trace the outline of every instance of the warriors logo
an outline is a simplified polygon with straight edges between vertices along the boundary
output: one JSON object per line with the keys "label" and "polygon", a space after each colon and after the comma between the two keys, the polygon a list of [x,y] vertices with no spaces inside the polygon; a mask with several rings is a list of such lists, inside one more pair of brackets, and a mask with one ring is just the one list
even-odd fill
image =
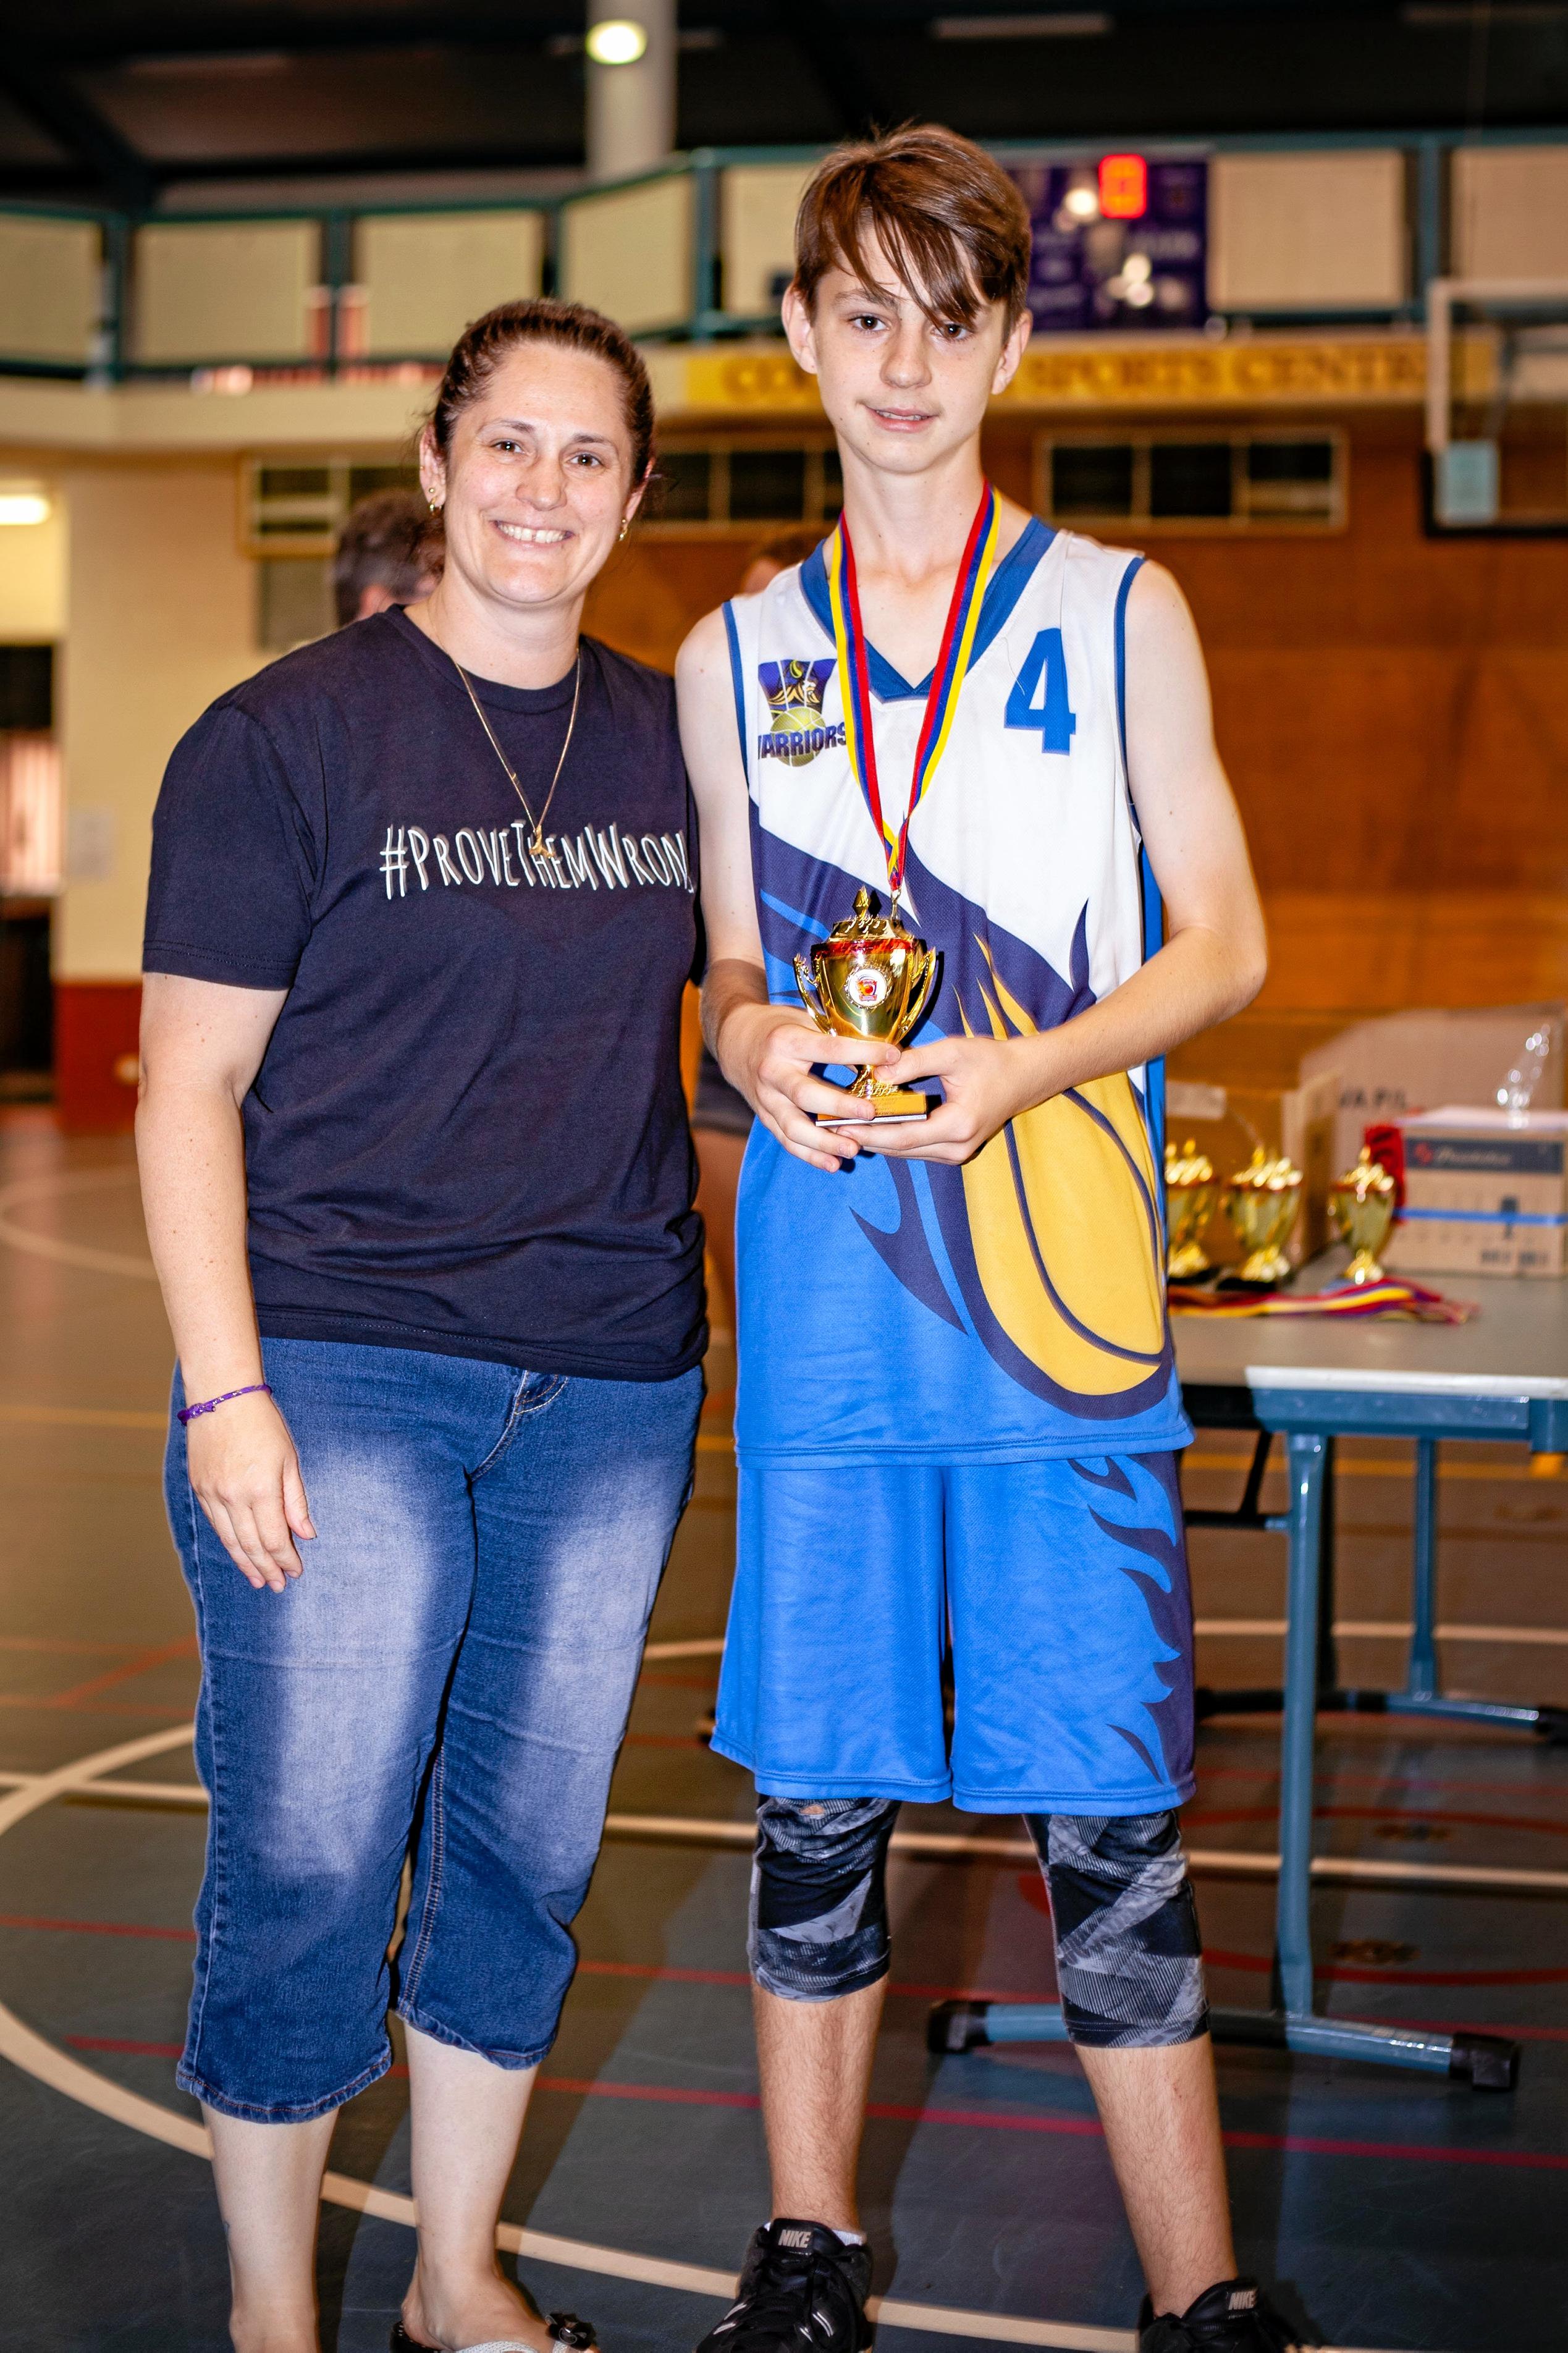
{"label": "warriors logo", "polygon": [[811,660],[795,659],[760,664],[758,674],[773,723],[771,730],[758,736],[758,758],[775,757],[795,767],[807,764],[823,750],[844,744],[845,733],[842,723],[826,723],[824,716],[824,695],[835,666],[830,657]]}

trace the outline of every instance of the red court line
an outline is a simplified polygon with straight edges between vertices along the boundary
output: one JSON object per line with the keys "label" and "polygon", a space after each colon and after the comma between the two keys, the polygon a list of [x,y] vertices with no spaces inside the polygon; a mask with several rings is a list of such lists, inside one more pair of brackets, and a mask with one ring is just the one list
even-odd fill
{"label": "red court line", "polygon": [[[1278,2135],[1226,2131],[1226,2146],[1257,2150],[1474,2165],[1524,2170],[1568,2171],[1568,2153],[1472,2149],[1437,2144],[1379,2142],[1294,2134]],[[912,2104],[870,2102],[866,2112],[870,2119],[1018,2132],[1056,2137],[1104,2138],[1100,2124],[1089,2118],[1026,2116],[988,2110],[921,2106]],[[761,2105],[758,2094],[540,2074],[536,2087],[542,2092],[645,2103],[756,2111]],[[179,2046],[74,2036],[66,2038],[71,2047],[138,2055],[179,2056]],[[405,2067],[394,2067],[393,2075],[406,2074]]]}
{"label": "red court line", "polygon": [[47,1916],[0,1914],[0,1929],[5,1927],[51,1932],[71,1932],[126,1937],[195,1942],[195,1929],[126,1923],[75,1920]]}
{"label": "red court line", "polygon": [[[1383,1821],[1418,1820],[1499,1829],[1511,1829],[1568,1836],[1568,1821],[1400,1805],[1381,1806],[1321,1805],[1314,1808],[1315,1819]],[[1277,1805],[1216,1810],[1200,1809],[1183,1813],[1184,1829],[1208,1829],[1241,1823],[1273,1821],[1279,1817]]]}
{"label": "red court line", "polygon": [[[749,1972],[707,1970],[646,1964],[583,1958],[577,1963],[578,1973],[646,1980],[749,1988],[752,1982]],[[887,1989],[890,1997],[929,2000],[947,1999],[1008,2001],[1029,2001],[1053,1999],[1049,1989],[1021,1990],[934,1985],[889,1980]]]}
{"label": "red court line", "polygon": [[[1359,1968],[1339,1965],[1314,1972],[1324,1982],[1497,1986],[1552,1984],[1568,1981],[1568,1967],[1543,1969],[1429,1971],[1401,1968]],[[4,1913],[0,1917],[0,1928],[89,1934],[191,1942],[195,1940],[195,1929]],[[577,1966],[581,1974],[668,1982],[746,1987],[751,1981],[746,1972],[702,1970],[584,1958]],[[1037,2000],[1051,1999],[1049,1992],[929,1985],[894,1980],[889,1984],[889,1995],[917,2000]],[[1211,1968],[1265,1974],[1273,1967],[1268,1957],[1206,1947],[1204,1959]],[[1464,2031],[1541,2034],[1544,2030],[1481,2027]]]}
{"label": "red court line", "polygon": [[[1315,1968],[1314,1974],[1321,1981],[1373,1984],[1496,1986],[1543,1985],[1568,1982],[1568,1967],[1510,1970],[1461,1969],[1436,1971],[1394,1967],[1361,1968],[1338,1963]],[[1205,1947],[1205,1962],[1212,1968],[1268,1974],[1273,1965],[1270,1957]]]}
{"label": "red court line", "polygon": [[1568,2028],[1491,2024],[1468,2021],[1400,2018],[1358,2018],[1347,2020],[1342,2022],[1413,2029],[1418,2031],[1454,2033],[1478,2033],[1524,2041],[1568,2042]]}
{"label": "red court line", "polygon": [[46,1704],[58,1708],[74,1708],[109,1689],[176,1660],[194,1658],[196,1654],[196,1639],[193,1633],[172,1642],[142,1651],[116,1667],[55,1695]]}
{"label": "red court line", "polygon": [[113,1655],[134,1650],[137,1646],[130,1642],[110,1642],[11,1635],[0,1637],[0,1651],[17,1651],[52,1654]]}
{"label": "red court line", "polygon": [[[1542,1802],[1561,1802],[1562,1788],[1546,1785],[1537,1789],[1526,1786],[1491,1781],[1474,1781],[1420,1775],[1406,1776],[1395,1769],[1380,1775],[1345,1773],[1331,1763],[1319,1770],[1314,1786],[1324,1790],[1356,1788],[1392,1789],[1405,1799],[1423,1790],[1445,1791],[1494,1798],[1540,1798]],[[1279,1785],[1279,1770],[1278,1757],[1256,1767],[1201,1765],[1196,1772],[1200,1789],[1210,1780],[1228,1780]]]}
{"label": "red court line", "polygon": [[142,2055],[177,2059],[183,2051],[180,2044],[117,2038],[77,2035],[67,2035],[64,2040],[68,2046],[78,2050],[132,2055]]}
{"label": "red court line", "polygon": [[41,1712],[78,1712],[100,1716],[153,1718],[173,1725],[189,1718],[192,1710],[188,1703],[181,1707],[127,1703],[98,1703],[43,1697],[21,1694],[0,1693],[0,1707]]}

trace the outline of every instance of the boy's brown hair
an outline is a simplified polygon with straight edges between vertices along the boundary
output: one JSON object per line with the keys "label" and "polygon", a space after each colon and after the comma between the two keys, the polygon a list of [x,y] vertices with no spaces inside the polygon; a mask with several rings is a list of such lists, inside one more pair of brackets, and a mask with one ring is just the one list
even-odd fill
{"label": "boy's brown hair", "polygon": [[1029,216],[1022,195],[994,158],[974,143],[941,125],[910,124],[872,139],[843,144],[823,160],[804,193],[795,223],[795,287],[809,309],[824,275],[839,265],[868,286],[872,284],[861,241],[871,231],[905,286],[933,323],[974,324],[984,304],[1002,302],[1009,333],[1026,308],[1031,245]]}

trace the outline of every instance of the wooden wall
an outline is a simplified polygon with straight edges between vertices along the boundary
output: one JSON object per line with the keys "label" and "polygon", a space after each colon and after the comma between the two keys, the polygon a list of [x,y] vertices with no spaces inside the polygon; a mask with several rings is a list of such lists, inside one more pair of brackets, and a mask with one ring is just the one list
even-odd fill
{"label": "wooden wall", "polygon": [[[1420,420],[1402,413],[1351,425],[1348,531],[1318,536],[1151,536],[1146,544],[1179,578],[1197,615],[1213,680],[1219,741],[1237,792],[1269,914],[1274,955],[1263,1007],[1347,1010],[1511,1002],[1568,994],[1568,539],[1430,540],[1421,529]],[[690,620],[734,589],[752,542],[635,537],[599,586],[588,625],[645,659],[668,667]],[[1009,419],[994,432],[987,459],[1001,488],[1029,500],[1030,430]]]}

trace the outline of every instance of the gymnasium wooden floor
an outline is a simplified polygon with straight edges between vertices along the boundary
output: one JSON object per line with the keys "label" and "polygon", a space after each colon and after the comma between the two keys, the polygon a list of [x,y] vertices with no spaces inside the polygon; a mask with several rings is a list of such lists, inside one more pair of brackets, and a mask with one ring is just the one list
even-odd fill
{"label": "gymnasium wooden floor", "polygon": [[[174,2090],[204,1825],[184,1737],[197,1675],[187,1607],[163,1520],[157,1477],[170,1354],[121,1143],[61,1145],[44,1112],[14,1111],[0,1123],[0,2353],[222,2353],[225,2259],[194,2109]],[[1220,2072],[1242,2255],[1337,2348],[1522,2353],[1562,2346],[1568,2273],[1568,1757],[1519,1737],[1357,1722],[1322,1728],[1323,1843],[1374,1859],[1491,1864],[1547,1875],[1532,1892],[1322,1884],[1313,1903],[1322,2000],[1337,2013],[1506,2031],[1524,2046],[1519,2091],[1490,2096],[1424,2077],[1227,2050]],[[732,1532],[727,1355],[716,1348],[696,1495],[679,1538],[612,1802],[618,1818],[578,1929],[584,1962],[542,2079],[507,2211],[512,2233],[574,2242],[521,2255],[533,2294],[593,2316],[608,2353],[682,2353],[706,2327],[766,2198],[744,1976],[747,1782],[697,1736],[712,1694]],[[1082,2078],[1069,2052],[1015,2049],[936,2062],[923,2047],[928,2002],[944,1991],[1045,1994],[1052,1982],[1039,1881],[1016,1857],[937,1861],[895,1861],[896,1974],[867,2141],[867,2202],[880,2289],[900,2306],[882,2322],[884,2353],[936,2353],[951,2338],[1121,2353],[1138,2302],[1136,2267]],[[1531,1479],[1523,1456],[1498,1448],[1444,1466],[1443,1609],[1446,1666],[1455,1687],[1568,1704],[1568,1482]],[[405,2082],[395,2074],[344,2111],[332,2150],[340,2198],[322,2213],[325,2344],[342,2353],[383,2348],[409,2265]],[[1407,1451],[1393,1443],[1347,1448],[1341,1492],[1342,1618],[1348,1674],[1396,1677],[1408,1513]],[[1245,1683],[1276,1670],[1282,1559],[1274,1538],[1205,1534],[1194,1545],[1198,1610],[1202,1679]],[[1190,1839],[1205,1849],[1271,1847],[1276,1726],[1233,1717],[1205,1730]],[[1271,1883],[1231,1873],[1198,1882],[1214,1995],[1230,2004],[1267,2000]],[[1205,1434],[1187,1466],[1193,1500],[1225,1502],[1237,1483],[1236,1441]],[[1022,1826],[910,1809],[905,1828],[1016,1837]],[[734,1843],[704,1843],[685,1825],[733,1826]],[[104,1766],[104,1753],[142,1742],[153,1751]]]}

